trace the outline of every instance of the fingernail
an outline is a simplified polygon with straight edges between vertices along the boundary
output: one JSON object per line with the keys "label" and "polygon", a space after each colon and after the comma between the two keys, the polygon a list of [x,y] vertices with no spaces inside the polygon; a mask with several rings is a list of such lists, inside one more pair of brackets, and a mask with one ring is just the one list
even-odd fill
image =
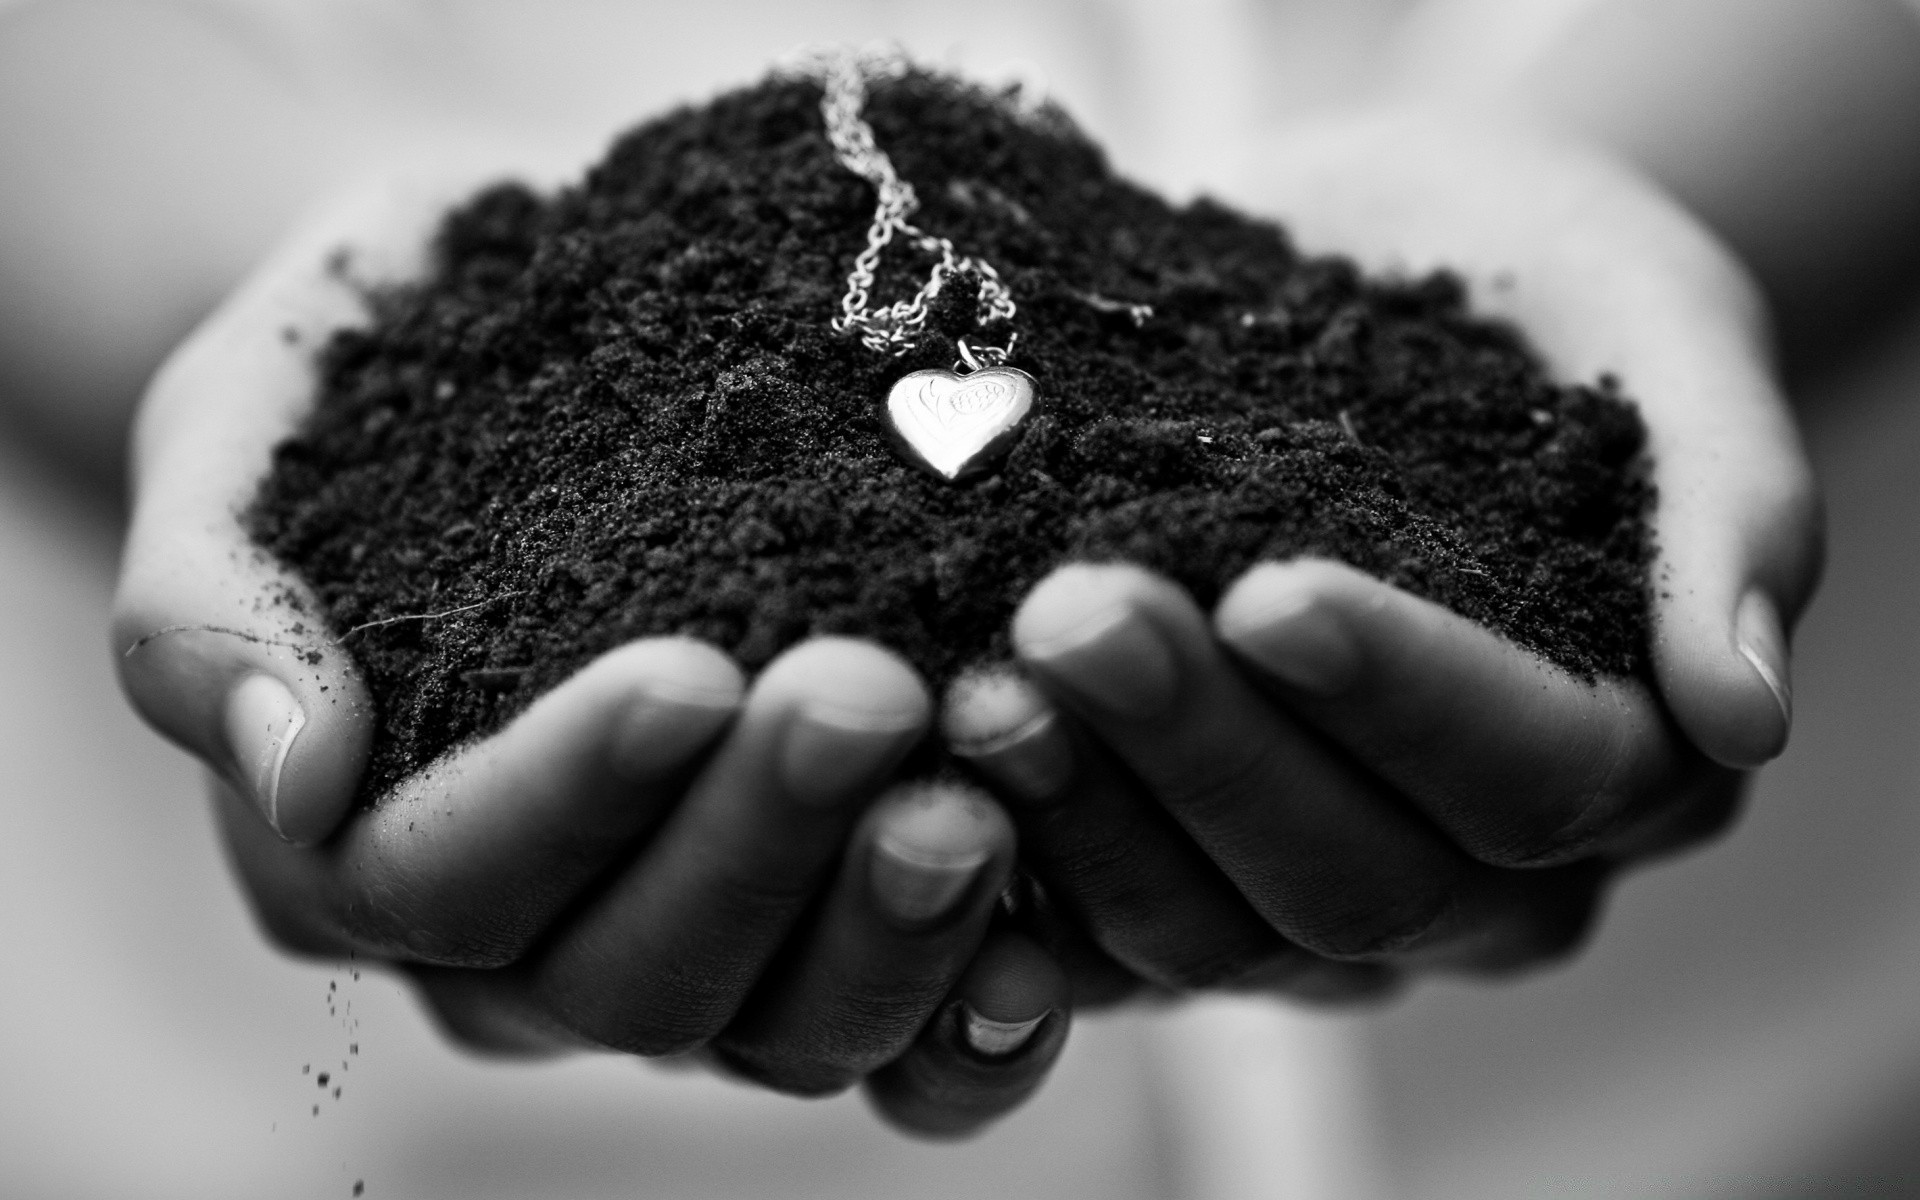
{"label": "fingernail", "polygon": [[947,915],[968,889],[990,857],[986,850],[973,850],[955,854],[931,850],[883,832],[876,840],[870,867],[870,882],[877,905],[892,919],[908,926],[925,925]]}
{"label": "fingernail", "polygon": [[1131,605],[1121,604],[1093,614],[1080,624],[1052,636],[1028,640],[1021,645],[1022,655],[1089,703],[1124,720],[1146,720],[1166,710],[1175,698],[1178,681],[1175,659],[1157,628]]}
{"label": "fingernail", "polygon": [[225,732],[238,776],[249,791],[255,805],[276,833],[280,833],[279,796],[282,774],[291,747],[306,722],[305,714],[290,690],[275,677],[255,673],[242,680],[230,693],[224,711]]}
{"label": "fingernail", "polygon": [[963,1002],[961,1006],[961,1023],[963,1034],[970,1048],[986,1057],[995,1058],[1011,1055],[1023,1047],[1046,1018],[1047,1013],[1022,1021],[1002,1021],[985,1017]]}
{"label": "fingernail", "polygon": [[1055,711],[1034,686],[1009,671],[989,671],[963,676],[950,690],[942,715],[943,732],[952,753],[975,764],[980,770],[1025,800],[1041,801],[1059,794],[1071,780],[1074,765],[1071,745]]}
{"label": "fingernail", "polygon": [[1780,715],[1782,727],[1779,741],[1783,745],[1793,716],[1786,642],[1774,604],[1767,594],[1756,588],[1746,593],[1736,610],[1735,631],[1737,648],[1772,695]]}
{"label": "fingernail", "polygon": [[790,716],[779,758],[780,777],[790,795],[805,804],[828,805],[849,797],[892,766],[921,736],[923,717],[919,712],[876,712],[816,701],[805,702]]}
{"label": "fingernail", "polygon": [[1246,658],[1288,686],[1328,699],[1349,690],[1357,680],[1361,668],[1357,648],[1338,617],[1308,594],[1259,595],[1261,578],[1257,575],[1225,598],[1215,618],[1220,637]]}
{"label": "fingernail", "polygon": [[955,755],[972,762],[993,779],[1023,799],[1036,802],[1051,799],[1064,791],[1074,774],[1073,750],[1056,714],[1047,712],[1038,714],[1024,724],[996,738],[974,744],[952,746]]}
{"label": "fingernail", "polygon": [[652,680],[638,690],[618,719],[609,750],[614,772],[633,782],[656,781],[685,767],[690,755],[707,743],[737,711],[739,692]]}

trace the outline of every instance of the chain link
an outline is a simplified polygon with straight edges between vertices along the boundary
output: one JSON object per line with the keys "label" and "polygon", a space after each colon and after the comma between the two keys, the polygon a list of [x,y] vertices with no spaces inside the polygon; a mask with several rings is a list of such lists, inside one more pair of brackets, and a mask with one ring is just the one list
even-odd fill
{"label": "chain link", "polygon": [[[1017,310],[1010,291],[989,262],[959,254],[949,239],[924,232],[909,220],[920,205],[912,184],[900,178],[887,154],[878,147],[871,125],[862,117],[869,80],[899,78],[909,67],[904,55],[842,52],[820,54],[802,64],[803,71],[823,84],[821,110],[829,140],[841,165],[874,185],[878,196],[865,247],[857,256],[841,304],[841,314],[831,322],[835,331],[857,333],[867,348],[899,357],[913,347],[927,320],[929,304],[951,276],[970,271],[980,278],[979,319],[982,324],[1012,320]],[[871,296],[882,255],[897,238],[937,258],[926,281],[911,298],[875,308]],[[1013,350],[1015,333],[1004,347],[972,347],[966,364],[1000,365]]]}

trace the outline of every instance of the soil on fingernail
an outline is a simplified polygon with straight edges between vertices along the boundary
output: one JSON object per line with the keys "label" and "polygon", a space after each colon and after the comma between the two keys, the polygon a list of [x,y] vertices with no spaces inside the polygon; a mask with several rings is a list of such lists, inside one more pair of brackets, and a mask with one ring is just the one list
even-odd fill
{"label": "soil on fingernail", "polygon": [[[1006,657],[1009,615],[1031,584],[1063,560],[1132,560],[1170,575],[1206,606],[1252,562],[1308,554],[1337,558],[1458,611],[1582,677],[1645,670],[1650,506],[1642,423],[1613,381],[1558,385],[1513,329],[1471,315],[1455,278],[1368,279],[1345,259],[1301,255],[1280,229],[1206,200],[1176,207],[1112,175],[1100,150],[1062,115],[927,73],[875,86],[866,112],[883,147],[924,202],[916,223],[997,266],[1018,303],[1016,365],[1038,379],[1043,405],[1004,464],[985,479],[953,486],[914,471],[890,447],[883,408],[888,385],[908,370],[951,367],[956,335],[1002,344],[1005,329],[975,330],[973,280],[950,283],[917,350],[891,359],[830,328],[873,210],[872,188],[837,163],[822,131],[817,84],[776,78],[640,125],[576,184],[550,196],[507,182],[477,194],[446,217],[426,279],[369,293],[370,321],[319,348],[320,397],[310,421],[284,446],[246,519],[254,538],[311,583],[330,626],[363,667],[380,722],[364,789],[371,798],[460,742],[495,730],[592,657],[632,637],[679,632],[710,640],[753,669],[807,635],[857,633],[894,647],[940,687],[967,665]],[[899,243],[882,260],[877,302],[911,295],[932,260]],[[1152,306],[1137,324],[1124,305]]]}

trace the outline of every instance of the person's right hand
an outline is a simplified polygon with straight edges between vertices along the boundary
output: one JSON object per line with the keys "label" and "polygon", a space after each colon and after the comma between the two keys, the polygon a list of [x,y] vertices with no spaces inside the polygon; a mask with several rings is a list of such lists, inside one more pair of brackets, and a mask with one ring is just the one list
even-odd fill
{"label": "person's right hand", "polygon": [[885,789],[892,770],[925,732],[932,708],[924,685],[896,655],[851,639],[818,639],[792,648],[750,681],[717,649],[686,639],[648,639],[609,652],[548,693],[499,733],[451,753],[366,809],[355,802],[374,722],[370,699],[346,645],[329,632],[300,581],[248,540],[237,516],[315,395],[314,354],[335,329],[362,319],[359,287],[418,274],[437,218],[465,189],[383,186],[337,207],[275,257],[175,355],[154,382],[135,431],[135,506],[114,613],[113,644],[125,689],[143,716],[219,775],[218,809],[238,872],[266,931],[294,951],[401,965],[452,1036],[478,1049],[528,1053],[585,1045],[653,1056],[704,1050],[728,1069],[784,1091],[818,1095],[864,1081],[888,1118],[923,1134],[964,1134],[1021,1101],[1042,1079],[1066,1037],[1065,978],[1036,943],[988,924],[1012,866],[1013,831],[991,799],[956,784]]}

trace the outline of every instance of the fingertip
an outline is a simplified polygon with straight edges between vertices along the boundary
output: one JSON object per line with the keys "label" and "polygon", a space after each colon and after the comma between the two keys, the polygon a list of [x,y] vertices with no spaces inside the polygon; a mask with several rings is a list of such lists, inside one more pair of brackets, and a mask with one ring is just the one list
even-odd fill
{"label": "fingertip", "polygon": [[746,686],[745,674],[729,656],[713,645],[689,636],[666,636],[640,639],[621,646],[605,654],[599,662],[625,677],[664,694],[685,693],[691,702],[703,704],[737,703],[744,694]]}
{"label": "fingertip", "polygon": [[1007,929],[991,934],[953,994],[955,998],[928,1027],[907,1054],[867,1079],[867,1095],[879,1113],[896,1127],[914,1136],[949,1140],[971,1136],[1028,1099],[1044,1081],[1065,1046],[1071,1023],[1069,984],[1065,972],[1037,942]]}
{"label": "fingertip", "polygon": [[904,784],[891,789],[869,812],[865,833],[873,843],[867,879],[874,906],[896,926],[916,932],[943,925],[962,911],[973,911],[1003,887],[1011,865],[1015,840],[1012,824],[994,802],[974,789],[945,782]]}
{"label": "fingertip", "polygon": [[1022,1049],[1050,1014],[1068,1007],[1072,989],[1065,971],[1036,941],[1018,933],[1000,932],[985,943],[957,988],[960,1005],[960,1033],[970,1051],[991,1060],[1008,1056]]}
{"label": "fingertip", "polygon": [[1031,591],[1015,614],[1011,636],[1021,661],[1052,689],[1065,689],[1076,707],[1125,722],[1141,722],[1159,715],[1174,703],[1181,685],[1180,650],[1161,623],[1178,619],[1191,605],[1174,585],[1128,564],[1070,564],[1054,571]]}
{"label": "fingertip", "polygon": [[1789,670],[1789,651],[1778,608],[1764,591],[1756,588],[1748,591],[1736,609],[1734,625],[1736,649],[1747,662],[1773,699],[1779,720],[1778,747],[1783,747],[1792,722],[1792,705]]}
{"label": "fingertip", "polygon": [[1655,646],[1655,670],[1676,720],[1698,748],[1720,764],[1737,769],[1753,769],[1783,753],[1791,731],[1792,707],[1789,647],[1777,605],[1763,589],[1750,588],[1727,614],[1701,617],[1679,612],[1664,617]]}
{"label": "fingertip", "polygon": [[741,728],[749,742],[771,733],[771,760],[781,787],[791,799],[809,807],[824,808],[871,800],[879,784],[924,736],[933,713],[930,692],[912,667],[897,654],[866,641],[823,636],[788,649],[765,668],[751,690]]}
{"label": "fingertip", "polygon": [[1340,565],[1313,559],[1257,564],[1229,586],[1214,610],[1213,627],[1220,640],[1275,680],[1309,695],[1331,698],[1353,689],[1363,670],[1362,648],[1341,614],[1342,602],[1375,581]]}
{"label": "fingertip", "polygon": [[950,685],[941,709],[941,732],[950,750],[1022,800],[1038,802],[1058,795],[1072,779],[1075,764],[1071,744],[1055,707],[1038,688],[1011,668],[969,671]]}
{"label": "fingertip", "polygon": [[1036,687],[1009,666],[968,669],[948,686],[941,705],[940,726],[943,737],[957,749],[985,745],[997,741],[1031,721],[1052,711],[1052,707]]}
{"label": "fingertip", "polygon": [[850,726],[924,729],[932,718],[933,702],[927,687],[913,667],[895,652],[861,639],[829,636],[810,639],[785,651],[764,668],[753,688],[758,698],[777,701],[796,701]]}
{"label": "fingertip", "polygon": [[[371,707],[355,682],[324,682],[318,677],[296,678],[289,684],[284,678],[255,674],[246,677],[229,692],[224,720],[238,764],[244,746],[254,773],[245,777],[250,799],[282,839],[298,845],[312,845],[331,837],[353,809],[373,733]],[[270,714],[278,712],[285,718],[284,736],[274,745]],[[248,730],[235,725],[241,714],[251,714],[255,728]],[[261,770],[270,758],[277,759],[277,777]],[[241,734],[261,740],[237,741]],[[276,689],[292,701],[287,707]]]}
{"label": "fingertip", "polygon": [[1186,593],[1175,583],[1136,564],[1124,562],[1073,562],[1057,567],[1031,588],[1016,610],[1011,626],[1013,644],[1023,659],[1048,659],[1082,646],[1129,612],[1150,611],[1167,618],[1192,605]]}
{"label": "fingertip", "polygon": [[[223,713],[223,725],[234,773],[258,812],[276,832],[288,837],[280,812],[282,781],[289,754],[307,722],[305,712],[290,690],[272,675],[257,673],[245,676],[229,690]],[[303,827],[309,823],[303,819],[297,823]]]}
{"label": "fingertip", "polygon": [[548,1061],[586,1048],[563,1028],[535,1012],[521,994],[520,981],[506,972],[407,964],[400,968],[401,974],[413,984],[428,1014],[447,1039],[473,1055],[504,1061]]}
{"label": "fingertip", "polygon": [[872,818],[876,837],[886,838],[922,857],[970,856],[981,853],[999,855],[1012,853],[1015,836],[1011,821],[997,804],[974,787],[943,781],[922,781],[896,785],[874,806]]}
{"label": "fingertip", "polygon": [[234,785],[280,838],[305,845],[329,837],[353,806],[373,735],[373,712],[364,681],[347,647],[329,635],[313,595],[235,525],[184,520],[176,513],[154,530],[154,508],[135,518],[114,600],[110,637],[122,689],[144,721]]}
{"label": "fingertip", "polygon": [[631,783],[655,783],[682,770],[719,735],[737,713],[745,692],[745,678],[738,665],[716,648],[688,637],[643,639],[611,651],[594,668],[616,680],[623,697],[609,740],[609,755],[615,772]]}
{"label": "fingertip", "polygon": [[124,608],[113,618],[112,641],[123,691],[149,725],[226,778],[281,839],[309,845],[330,836],[352,807],[372,735],[371,709],[361,681],[347,657],[311,636],[297,620],[262,629],[165,619],[150,613]]}
{"label": "fingertip", "polygon": [[1715,450],[1705,455],[1669,430],[1670,453],[1661,454],[1659,426],[1653,428],[1659,508],[1654,514],[1653,671],[1673,718],[1698,750],[1723,766],[1743,770],[1757,767],[1784,752],[1793,723],[1788,632],[1818,585],[1825,559],[1823,502],[1786,406],[1762,371],[1716,399],[1710,388],[1686,402],[1702,424],[1683,435]]}

